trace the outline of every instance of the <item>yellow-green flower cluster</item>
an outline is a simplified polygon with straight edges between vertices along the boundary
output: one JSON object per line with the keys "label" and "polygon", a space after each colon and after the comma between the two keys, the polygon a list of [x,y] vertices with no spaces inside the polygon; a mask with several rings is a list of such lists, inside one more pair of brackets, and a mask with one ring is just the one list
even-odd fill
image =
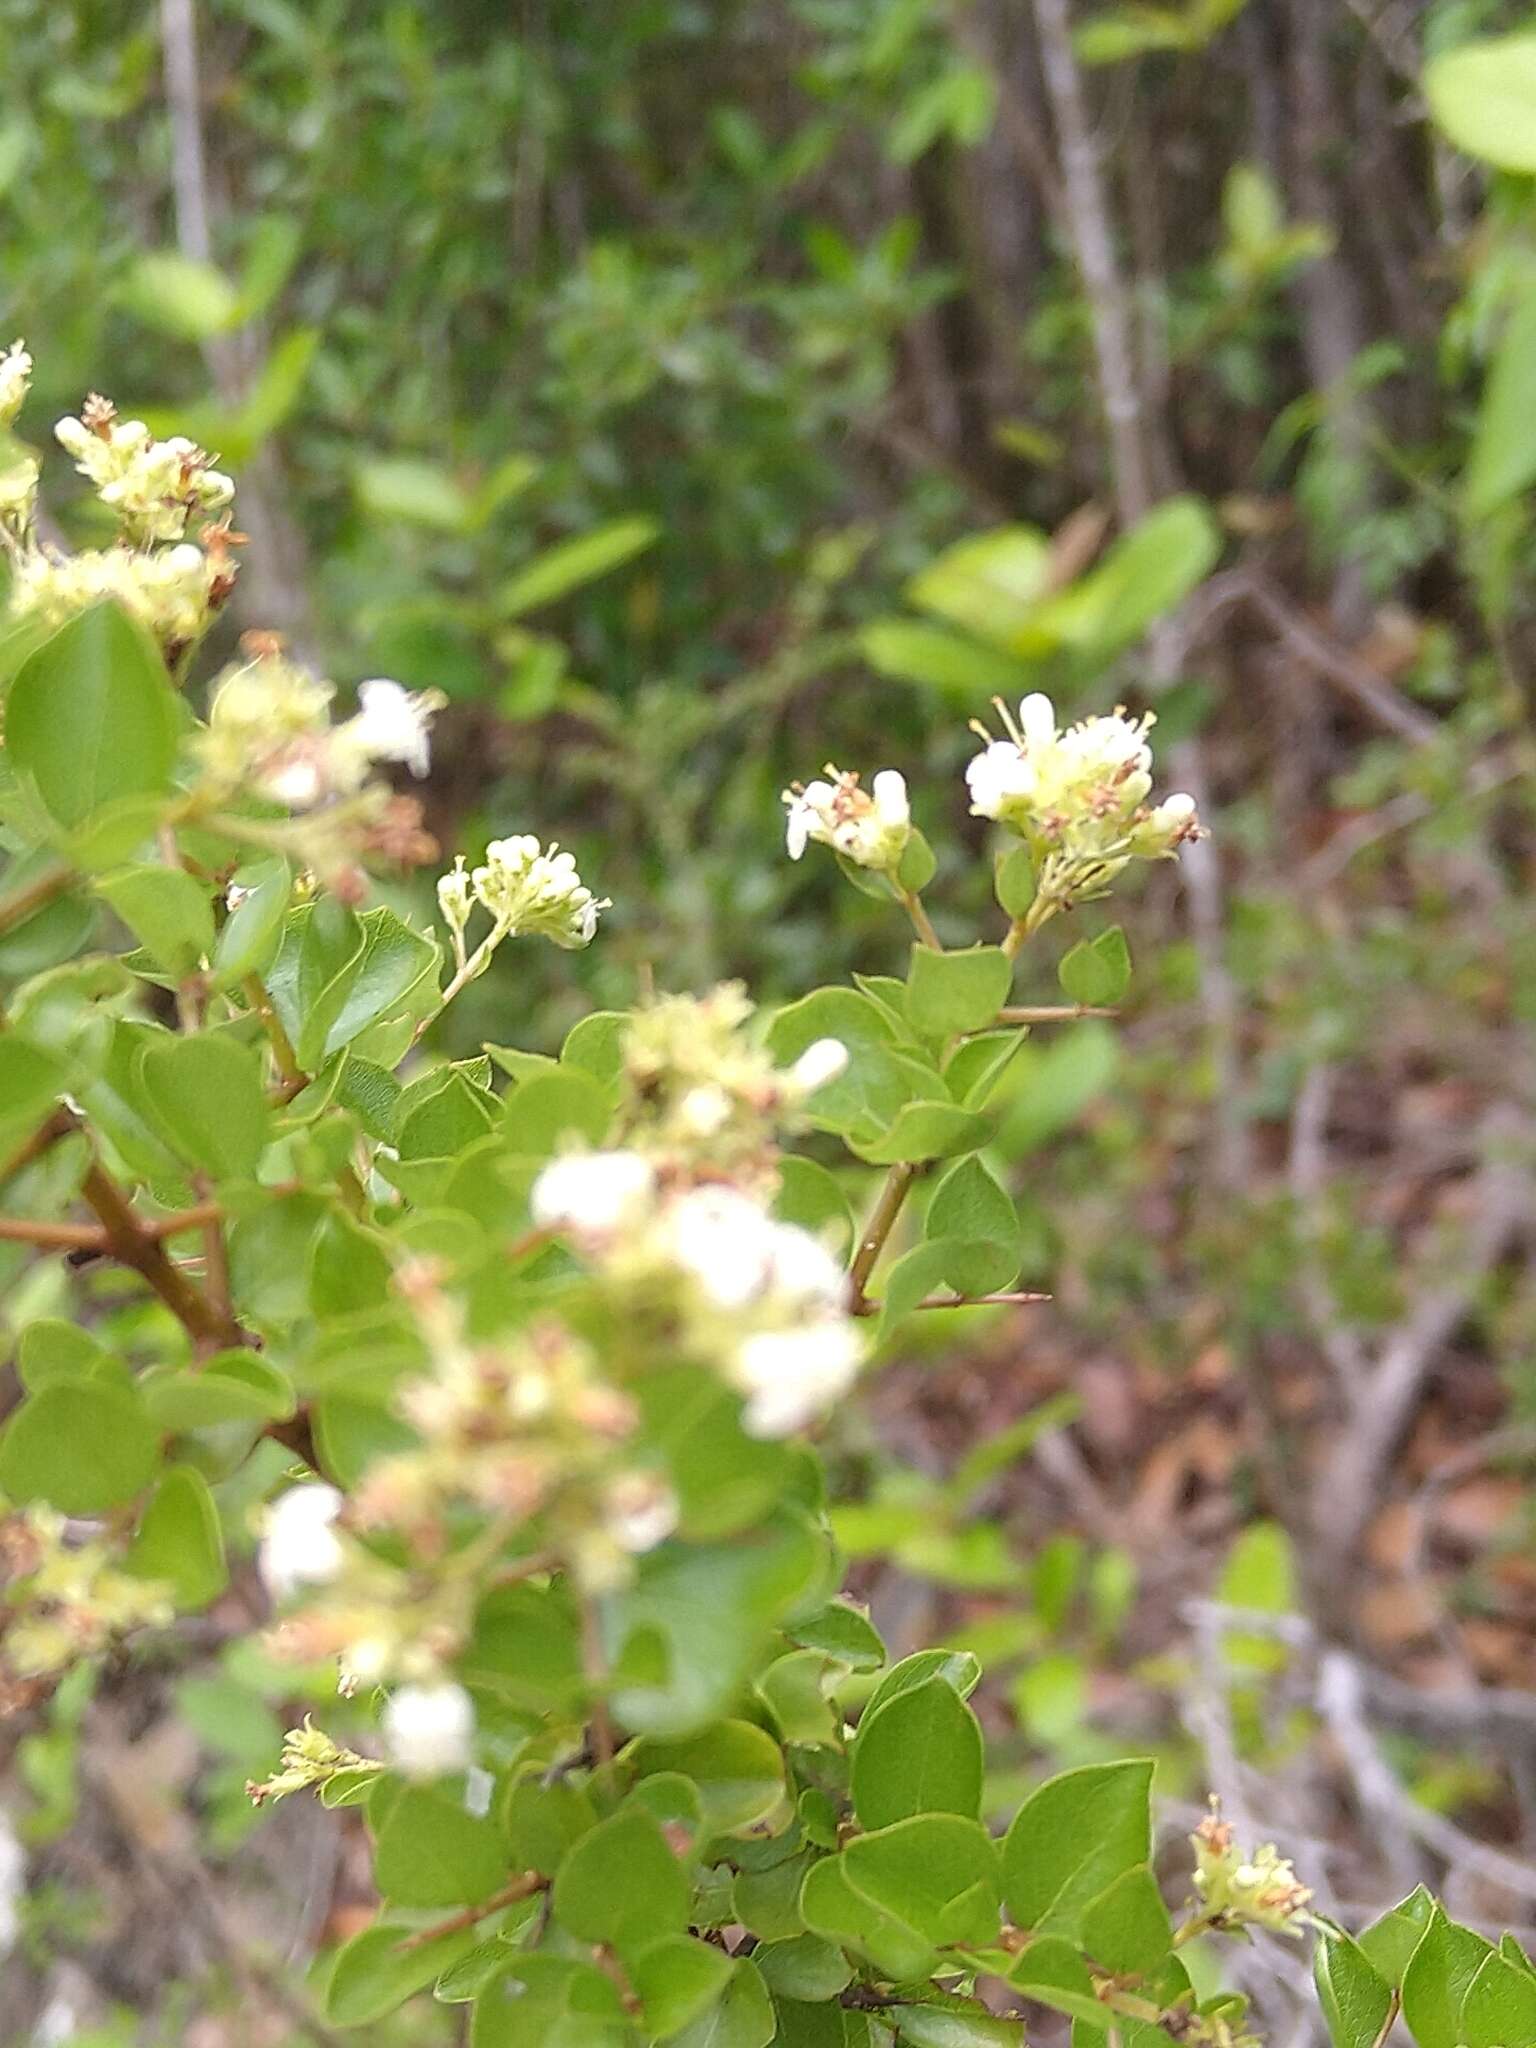
{"label": "yellow-green flower cluster", "polygon": [[1196,1859],[1195,1883],[1203,1917],[1212,1925],[1230,1931],[1258,1926],[1280,1934],[1299,1936],[1310,1922],[1311,1890],[1300,1883],[1290,1860],[1281,1857],[1272,1843],[1246,1854],[1237,1847],[1231,1826],[1214,1810],[1191,1835]]}
{"label": "yellow-green flower cluster", "polygon": [[122,1571],[111,1546],[92,1532],[73,1528],[61,1513],[36,1503],[0,1524],[0,1564],[5,1578],[4,1608],[0,1610],[0,1659],[10,1676],[22,1679],[54,1676],[136,1628],[168,1625],[174,1611],[165,1586]]}
{"label": "yellow-green flower cluster", "polygon": [[1147,736],[1155,717],[1149,712],[1133,720],[1121,710],[1059,729],[1051,699],[1037,692],[1022,699],[1017,719],[997,700],[1006,736],[995,740],[981,725],[974,728],[987,743],[966,770],[973,814],[998,821],[1024,838],[1036,856],[1040,894],[1064,903],[1099,895],[1134,858],[1167,858],[1200,832],[1193,798],[1178,792],[1149,809],[1152,755]]}
{"label": "yellow-green flower cluster", "polygon": [[116,516],[122,540],[131,546],[144,547],[183,540],[191,520],[211,520],[233,503],[233,480],[213,467],[210,456],[184,435],[157,441],[143,420],[120,420],[112,403],[92,393],[79,418],[68,416],[56,423],[55,437],[74,459],[77,470],[91,482],[100,501]]}

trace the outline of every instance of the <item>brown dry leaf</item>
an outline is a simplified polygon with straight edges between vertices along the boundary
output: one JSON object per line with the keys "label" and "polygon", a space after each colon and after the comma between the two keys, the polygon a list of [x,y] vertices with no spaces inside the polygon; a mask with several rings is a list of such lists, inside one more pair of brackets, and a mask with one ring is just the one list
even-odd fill
{"label": "brown dry leaf", "polygon": [[1371,1587],[1361,1597],[1358,1610],[1361,1629],[1375,1648],[1385,1651],[1394,1650],[1432,1633],[1443,1621],[1444,1607],[1430,1581],[1422,1578],[1389,1580]]}

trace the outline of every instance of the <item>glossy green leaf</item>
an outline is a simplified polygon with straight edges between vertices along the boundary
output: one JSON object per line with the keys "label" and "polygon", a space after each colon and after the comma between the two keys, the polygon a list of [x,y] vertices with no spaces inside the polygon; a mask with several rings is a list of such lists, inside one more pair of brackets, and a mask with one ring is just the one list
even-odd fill
{"label": "glossy green leaf", "polygon": [[1354,1941],[1338,1930],[1322,1931],[1314,1952],[1314,1978],[1322,2011],[1335,2048],[1379,2048],[1384,2029],[1395,2007],[1394,1993]]}
{"label": "glossy green leaf", "polygon": [[911,948],[905,1012],[913,1029],[924,1036],[943,1037],[980,1030],[995,1021],[998,1010],[1006,1001],[1013,974],[1013,961],[997,946],[980,946],[962,951],[941,953],[920,944]]}
{"label": "glossy green leaf", "polygon": [[986,1117],[947,1102],[919,1101],[907,1103],[884,1132],[868,1141],[849,1139],[853,1149],[863,1158],[874,1164],[915,1163],[952,1156],[974,1149],[987,1140],[991,1127]]}
{"label": "glossy green leaf", "polygon": [[546,604],[553,603],[629,561],[654,543],[661,531],[656,521],[641,516],[615,520],[544,550],[502,584],[495,598],[499,612],[507,618],[517,617]]}
{"label": "glossy green leaf", "polygon": [[467,1812],[461,1795],[437,1786],[409,1785],[396,1797],[378,1834],[373,1875],[380,1892],[394,1907],[439,1908],[464,1905],[484,1899],[504,1885],[511,1874],[501,1833],[491,1820]]}
{"label": "glossy green leaf", "polygon": [[223,1590],[228,1580],[223,1539],[216,1508],[206,1482],[199,1472],[185,1465],[170,1468],[161,1479],[124,1558],[127,1569],[142,1577],[163,1582],[169,1588],[177,1608],[189,1611],[205,1607]]}
{"label": "glossy green leaf", "polygon": [[711,1836],[750,1831],[781,1805],[785,1790],[783,1756],[777,1743],[763,1730],[742,1720],[724,1720],[680,1741],[648,1740],[638,1747],[634,1760],[638,1773],[668,1772],[681,1774],[695,1783],[702,1803],[706,1830]]}
{"label": "glossy green leaf", "polygon": [[738,1959],[721,1998],[707,2011],[668,2041],[665,2048],[768,2048],[775,2035],[774,2011],[762,1978],[750,1959]]}
{"label": "glossy green leaf", "polygon": [[517,1956],[475,2001],[470,2037],[471,2048],[631,2048],[637,2037],[626,2017],[616,1985],[609,1976],[589,1962],[547,1954]]}
{"label": "glossy green leaf", "polygon": [[700,2019],[719,2004],[734,1973],[734,1963],[724,1950],[686,1934],[668,1935],[632,1956],[627,1973],[639,1999],[648,2034],[666,2040]]}
{"label": "glossy green leaf", "polygon": [[936,1813],[976,1816],[979,1811],[983,1767],[982,1738],[974,1715],[951,1685],[936,1675],[894,1696],[863,1718],[853,1752],[852,1791],[855,1808],[865,1828],[880,1828],[914,1815]]}
{"label": "glossy green leaf", "polygon": [[626,1807],[581,1837],[569,1851],[556,1877],[552,1898],[555,1917],[564,1930],[578,1938],[634,1952],[661,1937],[684,1932],[688,1922],[689,1888],[684,1871],[655,1818],[638,1807]]}
{"label": "glossy green leaf", "polygon": [[241,892],[218,935],[213,952],[211,983],[217,989],[235,988],[248,976],[263,973],[277,950],[293,884],[287,862],[274,858],[239,872],[235,878]]}
{"label": "glossy green leaf", "polygon": [[976,1820],[926,1809],[910,1818],[852,1839],[841,1856],[848,1883],[859,1895],[937,1947],[996,1942],[1001,1908],[996,1844]]}
{"label": "glossy green leaf", "polygon": [[13,768],[32,779],[42,803],[58,825],[76,827],[114,799],[167,791],[176,752],[179,710],[159,655],[145,633],[113,604],[101,604],[71,619],[21,666],[6,706],[5,748]]}
{"label": "glossy green leaf", "polygon": [[1436,55],[1426,67],[1422,84],[1435,122],[1458,148],[1508,171],[1536,173],[1536,36],[1527,32],[1467,41]]}
{"label": "glossy green leaf", "polygon": [[1451,1921],[1438,1906],[1405,1971],[1402,1984],[1402,2011],[1418,2048],[1464,2048],[1460,2024],[1463,2003],[1479,1970],[1495,1949],[1479,1933]]}
{"label": "glossy green leaf", "polygon": [[189,976],[214,949],[214,925],[208,887],[180,868],[145,862],[100,877],[95,888],[163,970],[178,980]]}
{"label": "glossy green leaf", "polygon": [[205,1032],[188,1037],[165,1035],[145,1046],[139,1071],[144,1096],[166,1138],[188,1163],[218,1178],[252,1177],[268,1139],[269,1115],[260,1060],[252,1050],[228,1035]]}
{"label": "glossy green leaf", "polygon": [[1129,986],[1131,975],[1130,955],[1123,931],[1119,926],[1113,926],[1090,941],[1078,941],[1063,958],[1058,969],[1058,979],[1063,990],[1073,1002],[1091,1007],[1111,1006],[1120,1002]]}
{"label": "glossy green leaf", "polygon": [[475,1946],[475,1931],[465,1928],[420,1944],[413,1941],[417,1931],[408,1923],[380,1921],[345,1943],[324,1985],[323,2017],[338,2026],[367,2026],[387,2016],[413,1994],[426,1988],[448,1967]]}
{"label": "glossy green leaf", "polygon": [[0,1436],[0,1491],[17,1503],[41,1499],[70,1515],[93,1515],[133,1499],[148,1486],[159,1460],[159,1438],[136,1397],[98,1379],[60,1375],[51,1378],[14,1411]]}
{"label": "glossy green leaf", "polygon": [[1026,1799],[1009,1829],[1003,1849],[1003,1881],[1009,1912],[1016,1925],[1031,1931],[1076,1933],[1085,1909],[1123,1873],[1149,1861],[1151,1763],[1140,1759],[1078,1768],[1048,1780]]}

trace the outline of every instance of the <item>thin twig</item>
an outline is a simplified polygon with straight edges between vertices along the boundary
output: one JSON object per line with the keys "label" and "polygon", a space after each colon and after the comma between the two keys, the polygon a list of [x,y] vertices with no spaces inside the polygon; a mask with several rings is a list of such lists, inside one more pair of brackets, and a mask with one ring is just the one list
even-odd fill
{"label": "thin twig", "polygon": [[861,1240],[849,1273],[849,1305],[851,1314],[867,1313],[867,1283],[896,1222],[918,1170],[915,1164],[904,1162],[890,1168]]}
{"label": "thin twig", "polygon": [[493,1913],[533,1896],[547,1887],[549,1880],[534,1871],[523,1874],[486,1899],[464,1908],[441,1921],[415,1931],[396,1945],[398,1953],[410,1952],[471,1926]]}

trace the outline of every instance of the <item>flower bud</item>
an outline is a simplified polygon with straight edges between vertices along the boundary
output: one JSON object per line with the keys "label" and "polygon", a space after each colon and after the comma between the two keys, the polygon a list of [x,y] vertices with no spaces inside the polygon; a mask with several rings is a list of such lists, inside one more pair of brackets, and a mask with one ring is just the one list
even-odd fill
{"label": "flower bud", "polygon": [[259,1554],[259,1570],[271,1596],[277,1603],[287,1602],[301,1587],[327,1584],[341,1572],[345,1556],[342,1543],[333,1526],[343,1506],[342,1495],[332,1486],[321,1483],[296,1486],[279,1497],[268,1509]]}
{"label": "flower bud", "polygon": [[29,389],[34,360],[19,337],[0,357],[0,427],[9,427],[15,420]]}
{"label": "flower bud", "polygon": [[790,1085],[800,1093],[811,1094],[834,1081],[848,1068],[850,1054],[847,1047],[840,1039],[825,1037],[815,1041],[803,1051],[788,1071]]}
{"label": "flower bud", "polygon": [[463,1771],[471,1762],[475,1711],[465,1688],[451,1681],[401,1686],[391,1696],[383,1714],[382,1727],[389,1759],[407,1778],[424,1779]]}

